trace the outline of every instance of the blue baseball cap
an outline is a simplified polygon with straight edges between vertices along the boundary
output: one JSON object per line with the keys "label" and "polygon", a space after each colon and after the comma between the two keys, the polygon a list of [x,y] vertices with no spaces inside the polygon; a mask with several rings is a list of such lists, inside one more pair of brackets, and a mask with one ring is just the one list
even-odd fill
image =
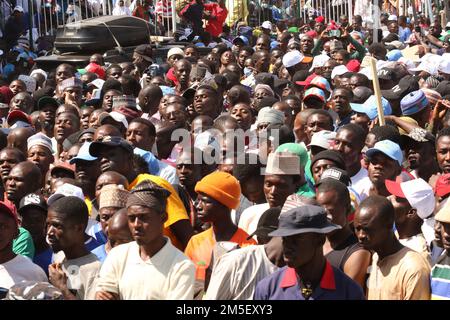
{"label": "blue baseball cap", "polygon": [[74,164],[79,160],[88,161],[92,161],[97,160],[97,157],[92,156],[89,151],[89,150],[91,143],[92,142],[85,142],[81,147],[76,157],[72,158],[69,162],[70,164]]}
{"label": "blue baseball cap", "polygon": [[[375,120],[378,115],[377,104],[377,100],[375,95],[371,95],[363,104],[351,103],[350,105],[353,111],[366,114],[369,118],[371,120]],[[381,99],[382,103],[382,107],[384,112],[384,115],[391,115],[392,113],[392,109],[390,103],[383,96]]]}
{"label": "blue baseball cap", "polygon": [[400,102],[401,111],[404,116],[407,116],[415,114],[423,110],[429,103],[428,99],[426,98],[425,94],[422,90],[418,90],[407,94],[408,95],[404,96]]}
{"label": "blue baseball cap", "polygon": [[386,156],[393,160],[396,160],[401,167],[403,160],[403,155],[399,145],[389,140],[383,140],[376,143],[373,148],[368,149],[366,152],[367,157],[368,157],[370,161],[372,156],[373,157],[376,153],[382,153]]}
{"label": "blue baseball cap", "polygon": [[390,51],[389,51],[386,56],[389,62],[390,61],[396,61],[400,59],[403,55],[401,51],[402,50],[395,49]]}
{"label": "blue baseball cap", "polygon": [[233,39],[232,43],[235,44],[236,44],[237,41],[241,40],[244,44],[244,45],[248,46],[249,45],[249,41],[248,38],[242,35],[239,36]]}

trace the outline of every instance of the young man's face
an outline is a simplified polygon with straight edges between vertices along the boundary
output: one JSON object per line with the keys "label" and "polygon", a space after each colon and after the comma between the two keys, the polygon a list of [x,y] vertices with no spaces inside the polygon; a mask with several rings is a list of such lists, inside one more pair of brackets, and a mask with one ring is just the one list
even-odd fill
{"label": "young man's face", "polygon": [[46,223],[47,225],[47,240],[51,247],[54,252],[70,248],[74,245],[77,238],[79,238],[79,233],[83,232],[83,226],[74,224],[74,223],[64,220],[64,216],[50,209],[48,212]]}

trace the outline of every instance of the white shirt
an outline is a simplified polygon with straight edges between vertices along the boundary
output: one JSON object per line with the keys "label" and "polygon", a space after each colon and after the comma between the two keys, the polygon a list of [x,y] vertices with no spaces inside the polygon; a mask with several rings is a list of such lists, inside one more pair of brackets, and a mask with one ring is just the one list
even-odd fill
{"label": "white shirt", "polygon": [[158,159],[159,170],[157,174],[156,175],[166,180],[171,184],[179,184],[179,180],[177,175],[176,173],[176,169],[170,165],[159,160]]}
{"label": "white shirt", "polygon": [[18,283],[24,281],[49,282],[46,275],[42,268],[32,262],[29,258],[19,255],[16,256],[16,257],[3,264],[0,264],[0,287],[4,288],[9,289],[14,285]]}
{"label": "white shirt", "polygon": [[130,9],[124,5],[123,7],[117,6],[113,9],[112,15],[115,16],[125,15],[130,16],[131,14]]}
{"label": "white shirt", "polygon": [[363,179],[368,177],[368,170],[362,167],[361,168],[355,175],[350,178],[351,179],[352,187],[357,193],[361,195],[361,192],[364,188],[366,183]]}
{"label": "white shirt", "polygon": [[255,232],[260,218],[265,211],[270,207],[268,203],[262,203],[264,204],[260,204],[254,205],[248,208],[243,211],[239,221],[238,227],[242,229],[248,234],[250,235]]}
{"label": "white shirt", "polygon": [[267,256],[263,245],[257,245],[255,246],[250,246],[235,250],[221,256],[217,261],[214,267],[206,294],[204,300],[252,300],[257,283],[264,278],[280,269],[270,261]]}
{"label": "white shirt", "polygon": [[106,291],[118,294],[121,300],[178,300],[193,299],[194,293],[195,271],[195,266],[183,253],[173,246],[167,237],[167,241],[163,248],[146,261],[142,260],[139,253],[140,249],[138,245],[135,241],[115,247],[110,251],[101,268],[96,291]]}

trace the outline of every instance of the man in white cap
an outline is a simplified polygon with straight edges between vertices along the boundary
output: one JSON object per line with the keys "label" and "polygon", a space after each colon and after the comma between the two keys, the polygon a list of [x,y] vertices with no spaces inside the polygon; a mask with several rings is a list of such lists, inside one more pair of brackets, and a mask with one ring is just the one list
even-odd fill
{"label": "man in white cap", "polygon": [[312,61],[312,57],[305,57],[304,54],[297,50],[293,50],[293,51],[288,52],[284,55],[282,59],[282,63],[289,73],[291,77],[299,70],[308,69],[309,64],[306,64]]}
{"label": "man in white cap", "polygon": [[171,68],[175,66],[173,65],[179,60],[184,58],[184,51],[180,48],[176,47],[169,49],[167,56],[167,62]]}
{"label": "man in white cap", "polygon": [[395,211],[395,225],[397,230],[400,243],[420,253],[430,262],[430,257],[427,242],[421,229],[424,219],[428,218],[433,213],[435,206],[435,200],[433,190],[430,185],[420,178],[400,183],[389,180],[385,181],[386,188],[392,194],[388,198],[391,202]]}
{"label": "man in white cap", "polygon": [[43,177],[45,176],[50,166],[50,164],[54,162],[53,152],[51,139],[42,133],[38,133],[28,138],[27,142],[28,152],[28,160],[34,163],[38,166],[41,171]]}

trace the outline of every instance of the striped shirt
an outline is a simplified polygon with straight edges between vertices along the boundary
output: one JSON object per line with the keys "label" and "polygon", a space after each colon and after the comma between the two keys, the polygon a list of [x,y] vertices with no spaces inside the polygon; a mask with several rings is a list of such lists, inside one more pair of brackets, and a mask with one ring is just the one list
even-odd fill
{"label": "striped shirt", "polygon": [[159,15],[165,18],[171,18],[172,16],[172,3],[171,1],[161,0],[157,2],[155,8],[155,12]]}
{"label": "striped shirt", "polygon": [[450,258],[446,253],[439,258],[434,266],[431,271],[431,300],[450,300]]}

